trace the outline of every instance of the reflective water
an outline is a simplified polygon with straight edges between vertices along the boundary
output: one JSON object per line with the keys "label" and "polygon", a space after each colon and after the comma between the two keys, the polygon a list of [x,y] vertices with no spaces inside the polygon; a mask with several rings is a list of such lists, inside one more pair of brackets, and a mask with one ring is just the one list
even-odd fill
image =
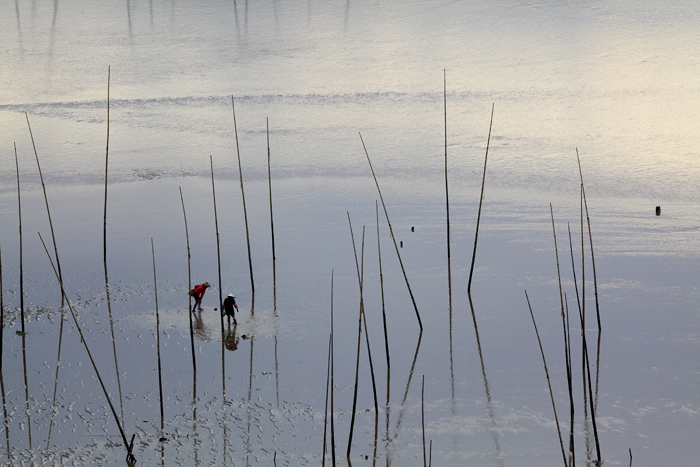
{"label": "reflective water", "polygon": [[[699,91],[700,8],[694,1],[663,5],[652,2],[561,2],[551,5],[532,2],[258,2],[231,1],[15,2],[0,5],[5,26],[0,31],[0,240],[5,320],[2,369],[7,419],[3,435],[9,463],[121,464],[126,454],[119,431],[68,311],[61,332],[60,289],[36,232],[52,246],[44,198],[24,111],[29,118],[46,186],[66,290],[128,438],[135,434],[134,452],[141,465],[314,464],[321,462],[333,270],[335,435],[338,461],[346,462],[355,376],[359,290],[347,215],[350,211],[359,256],[366,225],[363,295],[380,409],[376,420],[369,364],[363,340],[351,457],[353,464],[422,465],[421,378],[425,375],[425,437],[436,465],[561,465],[562,456],[542,362],[523,291],[527,288],[546,357],[564,442],[568,446],[569,412],[557,273],[548,203],[553,204],[563,285],[572,315],[576,459],[596,458],[592,429],[584,421],[580,333],[574,326],[577,307],[566,228],[570,221],[579,290],[582,294],[579,150],[593,235],[602,332],[598,341],[589,246],[586,242],[585,285],[588,341],[601,454],[606,464],[628,465],[630,448],[636,465],[690,465],[698,458],[700,365],[699,293],[700,211]],[[424,329],[422,333],[380,207],[380,235],[391,372],[388,384],[374,203],[378,197],[358,131],[372,159]],[[194,282],[211,281],[202,312],[193,316],[198,374],[193,378],[187,305],[187,256],[180,187],[187,212]],[[223,347],[218,309],[217,251],[209,155],[215,171],[223,296],[235,290],[241,312]],[[452,284],[452,313],[450,319],[445,221],[443,69],[446,73]],[[107,253],[113,326],[107,310],[102,257],[108,66],[110,86]],[[472,292],[473,313],[466,293],[492,102],[495,108]],[[160,430],[151,237],[155,243],[164,395],[164,431]],[[19,336],[19,243],[15,141],[21,182],[26,337]],[[255,283],[253,304],[231,103],[234,95]],[[273,280],[268,188],[266,120],[269,116],[277,280]]]}

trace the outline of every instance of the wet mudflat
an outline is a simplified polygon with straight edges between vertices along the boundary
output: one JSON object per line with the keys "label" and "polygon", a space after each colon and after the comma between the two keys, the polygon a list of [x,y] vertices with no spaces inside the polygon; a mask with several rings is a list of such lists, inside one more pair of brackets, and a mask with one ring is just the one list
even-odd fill
{"label": "wet mudflat", "polygon": [[[348,220],[351,216],[359,256],[365,226],[363,296],[379,404],[377,414],[363,335],[351,460],[354,465],[423,465],[422,416],[435,465],[561,465],[562,457],[543,366],[524,292],[528,293],[545,352],[564,442],[568,446],[569,408],[559,294],[549,203],[553,206],[564,290],[571,313],[577,312],[567,233],[570,222],[579,291],[582,295],[580,187],[576,148],[580,151],[594,244],[602,330],[598,335],[587,229],[584,224],[586,325],[600,446],[605,464],[632,465],[691,464],[697,457],[700,330],[698,316],[700,162],[697,151],[697,74],[685,63],[696,47],[695,6],[663,10],[646,3],[639,10],[559,7],[442,4],[303,6],[205,2],[184,5],[132,2],[98,7],[64,3],[40,7],[18,2],[2,11],[17,24],[1,32],[7,67],[2,67],[0,217],[5,325],[3,330],[4,440],[8,463],[122,464],[127,451],[85,351],[37,233],[51,244],[45,204],[24,112],[28,112],[46,185],[66,289],[102,377],[140,465],[316,465],[322,458],[333,273],[334,353],[334,420],[337,459],[345,464],[351,422],[360,294]],[[357,131],[367,144],[422,323],[420,329],[380,203],[379,226],[391,373],[387,374],[377,242],[376,188]],[[576,460],[597,459],[592,426],[584,421],[580,328],[572,325]],[[189,328],[186,241],[179,187],[187,210],[194,283],[212,282],[201,311],[193,314],[197,371],[193,375]],[[108,316],[102,263],[107,71],[111,65],[110,158],[107,240],[112,324]],[[234,292],[240,309],[237,325],[221,333],[215,225],[209,156],[213,159],[221,249],[222,295]],[[452,308],[449,304],[445,214],[443,73],[446,67],[451,239]],[[467,293],[491,103],[496,103],[470,306]],[[252,295],[230,96],[236,106],[256,290]],[[17,142],[22,200],[23,268],[26,336],[20,336],[18,207],[13,142]],[[160,425],[151,237],[155,244],[164,400],[164,430]],[[269,116],[276,257],[273,283],[265,118]],[[437,37],[432,30],[438,24],[451,34]]]}

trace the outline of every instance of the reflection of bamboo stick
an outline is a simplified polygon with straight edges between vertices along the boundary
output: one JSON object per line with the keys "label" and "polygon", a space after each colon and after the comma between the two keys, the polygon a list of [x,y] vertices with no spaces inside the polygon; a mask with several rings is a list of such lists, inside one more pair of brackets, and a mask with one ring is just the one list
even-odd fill
{"label": "reflection of bamboo stick", "polygon": [[62,342],[62,338],[64,323],[64,314],[62,308],[61,313],[61,321],[59,335],[59,339],[57,361],[55,376],[55,382],[52,402],[51,409],[51,414],[50,425],[48,434],[47,439],[47,449],[49,448],[52,429],[55,413],[57,388],[58,378],[60,366],[60,359]]}
{"label": "reflection of bamboo stick", "polygon": [[241,188],[246,233],[248,252],[249,266],[250,270],[251,288],[252,300],[254,303],[254,294],[255,296],[254,283],[252,261],[250,242],[247,214],[244,191],[239,145],[236,121],[234,100],[232,95],[232,106],[237,153],[239,169],[240,184]]}
{"label": "reflection of bamboo stick", "polygon": [[32,436],[29,400],[28,382],[27,369],[26,346],[26,334],[22,332],[22,350],[23,358],[24,380],[25,396],[26,406],[27,425],[28,429],[29,449],[32,450]]}
{"label": "reflection of bamboo stick", "polygon": [[492,103],[492,111],[488,137],[487,144],[484,166],[482,181],[481,193],[478,212],[475,236],[474,243],[473,255],[471,265],[470,273],[468,283],[467,291],[470,292],[475,261],[477,246],[478,235],[481,211],[482,207],[483,198],[487,163],[488,152],[490,143],[490,137],[491,133],[494,109],[494,105]]}
{"label": "reflection of bamboo stick", "polygon": [[[189,239],[187,222],[184,201],[181,187],[179,187],[184,219],[186,237],[187,251],[188,277],[188,291],[192,290],[191,277],[191,257]],[[193,367],[193,371],[196,376],[196,362],[194,342],[194,336],[192,318],[192,296],[188,294],[189,300],[188,313],[190,329],[191,347],[191,351]]]}
{"label": "reflection of bamboo stick", "polygon": [[127,457],[127,461],[135,461],[135,458],[132,453],[120,420],[113,405],[110,397],[105,387],[97,367],[89,349],[87,342],[83,335],[82,330],[77,321],[74,311],[65,291],[63,283],[60,278],[41,235],[39,234],[40,239],[59,283],[62,294],[68,306],[74,321],[74,323],[81,337],[81,342],[83,343],[96,375],[101,386],[105,397],[109,405],[121,435],[123,441],[128,453]]}
{"label": "reflection of bamboo stick", "polygon": [[365,335],[372,382],[374,401],[375,409],[375,413],[378,413],[378,402],[373,364],[367,326],[365,309],[364,308],[363,290],[364,274],[364,256],[365,234],[365,227],[363,226],[362,248],[361,255],[361,261],[362,265],[360,273],[361,273],[360,281],[361,309],[361,313],[365,331]]}
{"label": "reflection of bamboo stick", "polygon": [[0,370],[0,389],[2,393],[3,413],[3,420],[4,430],[6,435],[6,439],[7,451],[8,459],[11,455],[10,450],[9,423],[7,411],[6,400],[6,396],[4,384],[4,380],[2,370]]}
{"label": "reflection of bamboo stick", "polygon": [[559,261],[555,227],[552,206],[550,202],[550,211],[552,223],[558,279],[560,298],[562,322],[563,326],[567,381],[569,393],[570,413],[569,451],[570,461],[573,462],[574,454],[574,407],[572,381],[569,346],[567,330],[567,323],[565,318],[564,305],[564,297],[561,282],[560,265]]}
{"label": "reflection of bamboo stick", "polygon": [[532,309],[527,292],[525,291],[526,298],[536,334],[542,357],[549,390],[558,433],[562,455],[563,456],[564,466],[567,467],[567,461],[562,438],[557,414],[555,404],[552,388],[545,356],[542,346],[541,341]]}
{"label": "reflection of bamboo stick", "polygon": [[415,368],[422,338],[422,329],[419,334],[413,361],[408,375],[406,387],[401,404],[400,405],[401,408],[398,416],[393,439],[397,439],[405,410],[406,402],[410,386],[414,372]]}
{"label": "reflection of bamboo stick", "polygon": [[269,136],[269,121],[266,117],[267,150],[268,172],[269,200],[270,208],[271,234],[272,253],[273,267],[273,298],[275,309],[276,307],[276,264],[275,245],[274,228],[273,211],[272,200],[271,177],[270,151]]}
{"label": "reflection of bamboo stick", "polygon": [[[27,122],[34,151],[41,182],[47,210],[47,214],[53,242],[56,259],[56,263],[58,271],[59,277],[62,281],[62,277],[56,242],[49,206],[47,195],[42,173],[34,140],[31,128],[29,121],[27,112],[25,112],[25,115]],[[61,299],[62,301],[61,306],[63,306],[63,296]]]}
{"label": "reflection of bamboo stick", "polygon": [[16,163],[17,175],[18,210],[19,220],[19,256],[20,260],[19,264],[20,268],[20,299],[21,321],[21,330],[23,334],[25,331],[24,303],[23,278],[23,241],[22,230],[21,207],[20,180],[16,144],[15,142],[14,146],[14,150]]}
{"label": "reflection of bamboo stick", "polygon": [[367,150],[361,135],[360,133],[361,141],[373,176],[384,211],[386,217],[390,232],[395,248],[399,262],[407,287],[410,296],[415,310],[420,329],[423,329],[419,312],[406,274],[395,237],[393,233],[393,229],[389,219],[388,212],[381,193],[376,176],[373,169]]}
{"label": "reflection of bamboo stick", "polygon": [[487,378],[482,350],[475,313],[471,294],[468,290],[468,298],[472,315],[478,351],[480,359],[481,369],[487,403],[487,409],[491,425],[491,431],[497,453],[497,457],[499,465],[503,465],[501,448],[500,447],[500,441],[498,437],[498,433],[491,395]]}
{"label": "reflection of bamboo stick", "polygon": [[156,269],[153,239],[151,238],[152,253],[153,261],[154,285],[155,304],[156,312],[156,326],[158,371],[159,393],[160,410],[161,420],[161,434],[164,428],[164,415],[163,400],[162,377],[162,372],[160,350],[159,312],[158,307],[157,288]]}

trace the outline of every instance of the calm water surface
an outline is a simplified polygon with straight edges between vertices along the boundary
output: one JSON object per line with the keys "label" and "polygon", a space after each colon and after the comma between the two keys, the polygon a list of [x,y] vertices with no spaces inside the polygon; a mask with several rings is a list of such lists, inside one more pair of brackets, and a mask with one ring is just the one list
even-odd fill
{"label": "calm water surface", "polygon": [[[527,289],[542,341],[565,447],[570,423],[559,290],[549,203],[554,211],[563,287],[571,314],[576,460],[596,459],[594,436],[584,404],[577,294],[586,302],[586,327],[601,455],[606,465],[633,465],[693,465],[700,456],[700,319],[700,144],[700,29],[700,8],[696,2],[556,2],[265,2],[223,1],[29,2],[17,0],[0,5],[0,246],[2,254],[4,426],[1,436],[8,464],[124,464],[125,451],[119,431],[68,311],[61,327],[60,288],[36,232],[52,247],[45,203],[25,115],[29,118],[46,186],[66,290],[127,436],[134,435],[138,465],[317,465],[322,459],[332,275],[334,326],[334,414],[337,457],[345,463],[352,413],[360,294],[348,220],[349,211],[359,256],[365,227],[363,296],[380,412],[375,416],[370,366],[363,337],[351,458],[353,465],[423,465],[422,413],[435,465],[561,465],[562,455],[541,357],[524,293]],[[372,160],[423,326],[422,334],[380,205],[379,229],[390,366],[387,372],[377,241],[376,190],[358,132]],[[193,377],[187,304],[187,251],[179,187],[187,210],[193,283],[212,282],[201,313],[194,315],[197,374]],[[209,155],[214,162],[223,296],[234,290],[241,310],[237,326],[221,335],[216,238]],[[581,268],[579,149],[593,237],[602,332],[598,334],[588,236],[584,243],[585,271]],[[102,258],[108,66],[110,85],[107,253],[113,323],[109,319]],[[470,305],[466,294],[492,104],[495,108]],[[160,425],[151,237],[155,244],[164,400],[164,430]],[[446,82],[452,297],[450,308],[446,243],[444,75]],[[15,142],[21,182],[25,337],[20,336],[20,275]],[[252,294],[231,101],[234,96],[255,286]],[[276,280],[273,284],[266,131],[268,117],[275,230]],[[573,279],[567,227],[570,222],[577,283]]]}

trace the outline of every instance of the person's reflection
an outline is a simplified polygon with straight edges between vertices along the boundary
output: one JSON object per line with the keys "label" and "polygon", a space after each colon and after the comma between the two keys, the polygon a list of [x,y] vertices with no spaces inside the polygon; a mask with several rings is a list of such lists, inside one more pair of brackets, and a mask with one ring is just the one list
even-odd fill
{"label": "person's reflection", "polygon": [[195,319],[194,324],[194,334],[203,341],[207,341],[211,340],[210,330],[204,323],[202,316],[202,311],[194,311],[193,315]]}
{"label": "person's reflection", "polygon": [[230,351],[234,351],[238,349],[239,339],[237,335],[237,326],[235,323],[232,331],[230,321],[227,329],[225,332],[224,338],[224,342],[226,349]]}

